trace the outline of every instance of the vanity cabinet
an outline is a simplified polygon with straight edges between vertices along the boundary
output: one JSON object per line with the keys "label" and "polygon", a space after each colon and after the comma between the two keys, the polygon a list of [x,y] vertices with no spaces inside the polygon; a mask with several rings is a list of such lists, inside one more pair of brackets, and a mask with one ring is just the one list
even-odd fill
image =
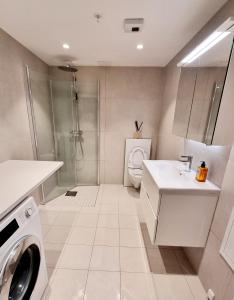
{"label": "vanity cabinet", "polygon": [[233,119],[234,112],[233,97],[233,86],[234,76],[233,67],[234,63],[233,46],[233,27],[228,30],[226,35],[212,46],[206,48],[209,49],[202,52],[189,61],[185,62],[181,61],[178,65],[180,76],[178,87],[175,112],[174,117],[173,134],[207,144],[208,145],[231,145],[234,140],[234,134],[232,128],[234,124]]}
{"label": "vanity cabinet", "polygon": [[140,195],[144,218],[146,223],[152,244],[160,246],[171,246],[194,247],[205,247],[211,224],[215,210],[218,198],[217,193],[204,191],[194,191],[166,189],[160,189],[152,176],[146,166],[144,165]]}

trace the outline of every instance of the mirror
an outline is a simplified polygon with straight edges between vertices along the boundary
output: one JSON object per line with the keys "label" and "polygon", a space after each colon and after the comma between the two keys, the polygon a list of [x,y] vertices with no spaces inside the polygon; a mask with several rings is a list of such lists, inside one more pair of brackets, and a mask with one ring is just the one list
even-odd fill
{"label": "mirror", "polygon": [[[233,33],[228,31],[228,33],[214,45],[209,45],[209,49],[205,51],[201,54],[196,56],[191,61],[183,63],[180,67],[180,79],[179,83],[174,121],[173,133],[180,136],[210,145],[212,144],[216,123],[217,120],[225,82],[226,75],[229,63],[230,54],[233,46]],[[195,51],[201,44],[193,50]]]}

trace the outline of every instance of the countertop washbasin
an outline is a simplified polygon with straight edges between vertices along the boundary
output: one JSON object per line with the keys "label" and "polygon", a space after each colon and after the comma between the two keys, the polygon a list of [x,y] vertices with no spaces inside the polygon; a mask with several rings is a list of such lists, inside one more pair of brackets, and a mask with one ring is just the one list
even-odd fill
{"label": "countertop washbasin", "polygon": [[149,172],[155,182],[157,186],[160,191],[176,191],[187,192],[191,191],[199,193],[207,192],[211,193],[220,194],[220,188],[208,180],[205,182],[199,182],[195,179],[196,175],[195,171],[191,170],[192,171],[185,171],[184,163],[179,161],[171,160],[143,160],[144,165]]}

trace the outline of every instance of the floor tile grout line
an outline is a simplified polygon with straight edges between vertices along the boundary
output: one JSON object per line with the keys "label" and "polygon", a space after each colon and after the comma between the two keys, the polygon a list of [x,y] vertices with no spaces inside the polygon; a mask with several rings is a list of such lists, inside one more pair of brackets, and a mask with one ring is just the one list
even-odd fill
{"label": "floor tile grout line", "polygon": [[[125,246],[119,245],[116,246],[112,245],[101,244],[97,244],[91,243],[93,244],[78,243],[74,244],[76,243],[72,243],[66,242],[67,243],[57,242],[47,242],[45,243],[54,244],[62,244],[66,245],[81,246],[89,246],[102,247],[115,248],[119,248],[136,249],[147,249],[144,247],[140,247],[132,246],[134,247],[129,246]],[[181,273],[180,275],[182,275]]]}
{"label": "floor tile grout line", "polygon": [[[59,266],[52,269],[57,270],[71,270],[88,271],[102,272],[113,273],[120,273],[137,274],[144,274],[153,275],[152,273],[148,272],[133,271],[119,270],[115,270],[99,269],[90,269],[90,270],[84,267],[85,268],[73,268],[61,267]],[[160,274],[155,274],[158,275],[162,275]]]}
{"label": "floor tile grout line", "polygon": [[83,300],[85,297],[87,286],[89,274],[91,270],[90,269],[92,257],[94,249],[94,242],[96,237],[97,227],[98,222],[99,218],[99,214],[98,213],[98,217],[97,219],[95,231],[93,243],[90,257],[87,273],[86,283],[85,284],[84,291]]}
{"label": "floor tile grout line", "polygon": [[151,272],[151,275],[153,286],[155,292],[156,298],[156,300],[160,300],[159,297],[158,291],[157,288],[153,274]]}
{"label": "floor tile grout line", "polygon": [[120,239],[121,241],[120,232],[120,225],[119,210],[119,199],[118,201],[118,223],[119,239],[119,271],[120,269],[119,277],[120,281],[119,286],[120,300],[122,299],[122,277],[121,272],[122,270],[121,265],[121,261],[120,246]]}
{"label": "floor tile grout line", "polygon": [[187,279],[186,273],[185,275],[184,273],[184,277],[189,290],[191,294],[193,299],[196,300],[196,296],[195,296],[189,283]]}

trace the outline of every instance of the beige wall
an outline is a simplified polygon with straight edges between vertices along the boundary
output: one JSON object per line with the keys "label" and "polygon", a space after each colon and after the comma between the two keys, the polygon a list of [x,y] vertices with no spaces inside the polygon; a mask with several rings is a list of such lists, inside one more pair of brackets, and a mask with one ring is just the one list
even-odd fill
{"label": "beige wall", "polygon": [[161,95],[163,83],[163,70],[159,68],[107,68],[105,76],[105,102],[101,102],[102,108],[103,123],[101,130],[101,137],[102,145],[101,150],[102,168],[104,172],[104,177],[103,181],[106,183],[123,183],[124,160],[125,138],[131,138],[135,129],[134,124],[135,120],[143,121],[143,137],[148,138],[152,138],[152,157],[154,158],[155,154],[157,139],[154,128],[158,128],[160,115],[161,99]]}
{"label": "beige wall", "polygon": [[166,68],[166,72],[165,89],[163,97],[163,102],[162,115],[160,123],[158,151],[158,159],[174,159],[183,153],[193,155],[194,159],[193,168],[197,166],[200,160],[207,160],[209,167],[209,178],[214,182],[222,187],[222,191],[207,245],[204,252],[200,249],[186,249],[186,252],[190,259],[198,270],[199,276],[206,290],[210,287],[215,292],[217,300],[231,300],[234,296],[234,274],[219,253],[221,242],[234,201],[234,189],[233,185],[234,169],[234,150],[232,149],[231,155],[229,160],[229,155],[231,147],[223,147],[207,146],[203,144],[181,138],[172,134],[172,130],[176,100],[177,89],[179,80],[179,70],[176,65],[183,57],[226,19],[231,16],[234,16],[234,0],[227,3],[188,44],[169,64]]}
{"label": "beige wall", "polygon": [[33,155],[27,109],[25,87],[25,65],[29,65],[33,69],[43,72],[48,72],[47,65],[2,30],[0,28],[0,162],[9,159],[33,159]]}
{"label": "beige wall", "polygon": [[[30,68],[44,73],[48,73],[48,66],[28,50],[11,37],[0,28],[0,162],[10,159],[23,159],[28,160],[33,159],[33,150],[31,140],[29,121],[27,110],[25,80],[25,65],[29,65]],[[38,203],[41,198],[41,194],[39,190],[35,190],[33,194]]]}
{"label": "beige wall", "polygon": [[152,157],[155,157],[157,138],[155,131],[158,127],[160,115],[163,81],[164,77],[162,68],[119,67],[79,67],[77,78],[82,81],[100,80],[100,127],[101,131],[100,144],[100,176],[101,183],[123,183],[124,161],[125,139],[130,137],[131,138],[135,129],[134,124],[135,120],[143,121],[143,137],[153,138],[153,144]]}

